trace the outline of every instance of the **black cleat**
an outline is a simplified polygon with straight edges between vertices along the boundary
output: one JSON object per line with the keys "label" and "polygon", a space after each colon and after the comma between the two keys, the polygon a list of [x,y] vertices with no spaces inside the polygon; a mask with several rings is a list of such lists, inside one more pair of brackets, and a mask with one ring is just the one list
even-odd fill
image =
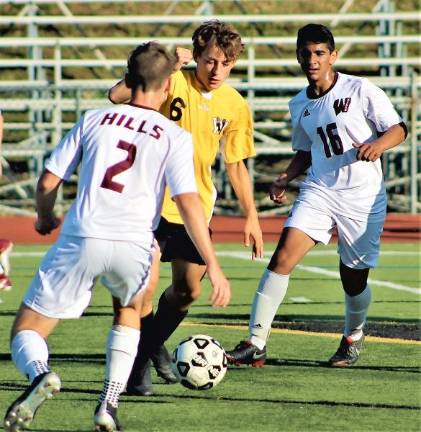
{"label": "black cleat", "polygon": [[158,376],[166,381],[167,384],[171,384],[178,383],[178,380],[172,370],[171,363],[171,357],[168,351],[164,345],[160,345],[150,356]]}
{"label": "black cleat", "polygon": [[351,337],[347,337],[343,336],[341,340],[340,345],[338,349],[334,355],[329,359],[330,366],[335,367],[346,367],[351,365],[355,363],[358,359],[363,345],[364,339],[364,334],[360,339],[354,342]]}
{"label": "black cleat", "polygon": [[60,391],[61,385],[60,378],[53,372],[47,372],[36,377],[32,383],[12,404],[7,411],[4,420],[4,430],[7,432],[20,432],[28,429],[34,418],[37,410],[46,399],[51,399],[54,395]]}
{"label": "black cleat", "polygon": [[109,402],[105,401],[98,404],[95,410],[94,416],[95,430],[97,432],[122,432],[123,429],[117,417],[117,408],[113,407]]}
{"label": "black cleat", "polygon": [[233,364],[238,366],[243,365],[251,365],[259,368],[264,366],[266,359],[266,346],[261,350],[254,345],[249,341],[242,341],[231,351],[226,352],[228,363]]}
{"label": "black cleat", "polygon": [[151,373],[150,368],[151,364],[151,360],[148,360],[146,364],[135,370],[133,370],[129,378],[126,388],[126,394],[130,396],[149,396],[153,395],[153,388],[151,378]]}

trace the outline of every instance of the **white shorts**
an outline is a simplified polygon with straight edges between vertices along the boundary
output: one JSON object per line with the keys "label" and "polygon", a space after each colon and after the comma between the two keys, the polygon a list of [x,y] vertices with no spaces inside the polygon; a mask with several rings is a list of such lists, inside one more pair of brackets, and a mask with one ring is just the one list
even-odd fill
{"label": "white shorts", "polygon": [[23,302],[32,309],[48,317],[63,319],[68,318],[79,318],[90,303],[93,288],[99,275],[107,275],[112,282],[107,287],[113,297],[118,298],[123,306],[127,306],[140,291],[145,288],[149,279],[153,252],[153,246],[131,242],[61,235],[45,256],[35,276],[24,297]]}
{"label": "white shorts", "polygon": [[384,221],[379,223],[377,214],[375,222],[371,222],[370,219],[363,221],[355,220],[333,212],[328,209],[323,210],[309,206],[307,203],[296,201],[289,216],[283,227],[293,227],[301,230],[314,240],[327,245],[336,226],[338,237],[338,250],[342,263],[348,267],[358,269],[371,268],[376,266],[379,254],[380,244],[380,238],[383,228]]}

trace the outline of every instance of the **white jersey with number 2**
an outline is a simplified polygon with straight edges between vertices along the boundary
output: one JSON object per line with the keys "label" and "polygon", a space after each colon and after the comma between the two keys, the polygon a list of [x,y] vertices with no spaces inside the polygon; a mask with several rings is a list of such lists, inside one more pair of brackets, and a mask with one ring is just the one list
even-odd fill
{"label": "white jersey with number 2", "polygon": [[314,202],[314,206],[327,206],[337,213],[358,220],[366,220],[370,214],[372,220],[376,219],[376,213],[379,220],[383,220],[386,204],[386,197],[380,160],[373,162],[357,161],[357,152],[352,143],[369,143],[377,139],[379,133],[385,132],[392,126],[402,121],[384,92],[366,79],[337,72],[337,80],[329,91],[316,98],[309,98],[305,88],[289,102],[289,106],[291,114],[293,130],[292,149],[311,152],[312,163],[305,180],[301,186],[301,192],[304,196],[307,187],[321,199]]}
{"label": "white jersey with number 2", "polygon": [[193,149],[191,135],[155,110],[133,105],[117,105],[106,109],[92,110],[86,112],[79,121],[60,142],[47,162],[46,167],[49,171],[67,181],[80,163],[80,169],[77,196],[66,216],[62,229],[62,233],[75,236],[138,242],[152,242],[153,232],[159,221],[165,185],[169,187],[172,196],[197,191],[193,166]]}

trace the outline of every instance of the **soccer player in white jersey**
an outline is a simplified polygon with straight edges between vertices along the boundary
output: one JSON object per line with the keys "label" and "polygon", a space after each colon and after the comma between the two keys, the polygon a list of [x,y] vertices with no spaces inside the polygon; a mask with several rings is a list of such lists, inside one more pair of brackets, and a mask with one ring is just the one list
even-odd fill
{"label": "soccer player in white jersey", "polygon": [[109,432],[121,430],[116,414],[119,396],[126,384],[136,355],[140,334],[139,315],[142,305],[144,290],[148,282],[154,250],[154,231],[159,221],[165,186],[168,185],[189,232],[206,264],[213,290],[212,299],[213,306],[226,306],[230,299],[230,287],[218,264],[211,242],[204,214],[196,188],[193,165],[193,148],[191,135],[157,112],[167,93],[175,58],[158,44],[148,43],[135,49],[129,58],[126,81],[132,92],[131,103],[87,112],[62,140],[52,154],[38,183],[36,198],[38,217],[35,227],[40,234],[47,234],[60,225],[52,210],[61,181],[69,178],[80,163],[80,170],[77,196],[65,219],[59,239],[46,255],[25,296],[12,328],[11,343],[12,359],[19,370],[31,380],[30,387],[9,407],[4,422],[5,430],[10,432],[25,429],[29,426],[38,407],[60,389],[60,378],[48,367],[48,351],[46,339],[61,318],[78,318],[89,304],[93,287],[98,276],[107,275],[107,287],[113,296],[114,322],[108,337],[104,386],[94,416],[95,430]]}
{"label": "soccer player in white jersey", "polygon": [[[12,241],[5,239],[0,239],[0,291],[9,291],[12,287],[12,283],[8,276],[10,271],[10,265],[9,256],[13,247]],[[0,110],[0,178],[2,175],[1,152],[3,139],[4,121],[3,115]]]}
{"label": "soccer player in white jersey", "polygon": [[266,357],[266,346],[273,319],[286,293],[291,272],[303,257],[319,242],[327,245],[335,227],[337,229],[340,276],[345,294],[345,315],[344,334],[337,351],[328,362],[333,367],[345,367],[357,362],[364,339],[363,331],[371,296],[367,281],[370,268],[375,267],[379,253],[380,238],[386,213],[386,195],[379,156],[385,151],[396,146],[406,138],[406,127],[383,91],[365,79],[336,72],[332,69],[337,57],[333,36],[326,26],[310,23],[299,30],[297,40],[297,59],[310,84],[291,100],[289,104],[293,126],[292,147],[296,153],[286,170],[271,184],[270,197],[276,203],[286,202],[285,190],[289,182],[307,170],[307,174],[291,212],[285,223],[278,245],[261,279],[254,298],[249,325],[249,338],[227,353],[229,361],[234,364],[251,364],[258,367],[264,365]]}

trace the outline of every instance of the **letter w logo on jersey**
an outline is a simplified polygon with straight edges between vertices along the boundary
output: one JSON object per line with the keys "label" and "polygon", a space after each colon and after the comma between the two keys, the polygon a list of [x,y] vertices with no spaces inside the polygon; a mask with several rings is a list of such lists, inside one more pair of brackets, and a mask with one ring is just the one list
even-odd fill
{"label": "letter w logo on jersey", "polygon": [[337,115],[342,112],[347,112],[349,108],[351,102],[351,98],[349,97],[342,99],[337,99],[335,100],[333,105],[335,112],[336,116]]}
{"label": "letter w logo on jersey", "polygon": [[213,120],[213,133],[221,134],[228,124],[229,123],[228,120],[219,118],[220,117],[214,117]]}

